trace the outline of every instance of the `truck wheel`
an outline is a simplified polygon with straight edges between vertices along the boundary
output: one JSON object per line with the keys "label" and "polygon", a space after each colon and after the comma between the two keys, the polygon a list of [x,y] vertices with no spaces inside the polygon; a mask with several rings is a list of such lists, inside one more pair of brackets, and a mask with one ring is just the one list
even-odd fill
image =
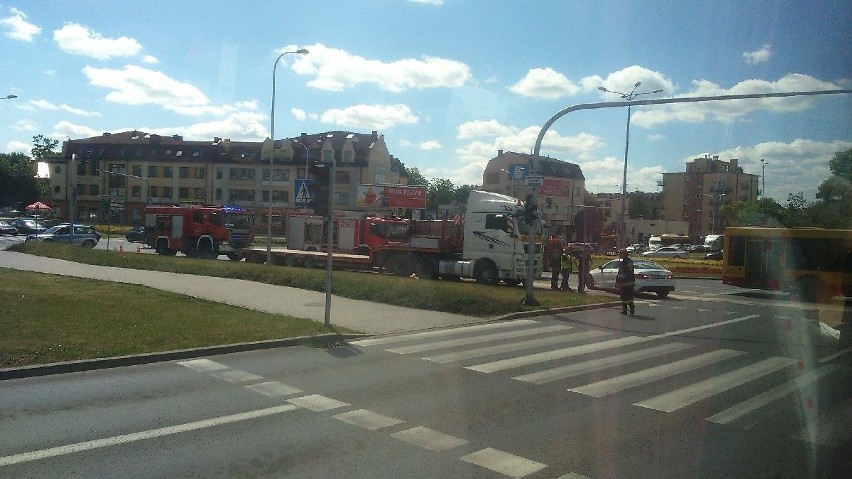
{"label": "truck wheel", "polygon": [[521,282],[521,280],[517,279],[504,279],[504,283],[509,286],[514,287],[520,284]]}
{"label": "truck wheel", "polygon": [[397,254],[389,257],[387,261],[387,267],[388,271],[397,276],[406,277],[410,276],[413,272],[411,262],[408,256],[404,254]]}
{"label": "truck wheel", "polygon": [[414,272],[417,277],[423,279],[435,279],[435,274],[434,269],[432,264],[430,260],[423,258],[419,258],[416,262],[414,266]]}
{"label": "truck wheel", "polygon": [[218,247],[214,244],[208,241],[206,241],[198,245],[200,246],[197,251],[197,257],[204,259],[216,259],[218,255]]}
{"label": "truck wheel", "polygon": [[477,283],[492,285],[497,284],[499,279],[497,269],[493,262],[489,260],[481,260],[483,261],[477,262],[474,273],[474,277]]}

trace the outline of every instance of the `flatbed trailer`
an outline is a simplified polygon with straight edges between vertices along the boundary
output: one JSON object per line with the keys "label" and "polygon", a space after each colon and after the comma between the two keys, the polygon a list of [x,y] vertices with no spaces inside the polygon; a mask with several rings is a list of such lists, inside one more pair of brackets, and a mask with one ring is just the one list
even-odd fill
{"label": "flatbed trailer", "polygon": [[[297,250],[280,247],[274,247],[270,249],[272,264],[282,266],[316,268],[324,267],[327,257],[327,251],[313,251]],[[354,269],[369,269],[373,267],[371,256],[333,252],[333,266],[341,268]],[[238,254],[248,262],[261,264],[266,262],[267,254],[266,248],[255,247],[238,250]]]}

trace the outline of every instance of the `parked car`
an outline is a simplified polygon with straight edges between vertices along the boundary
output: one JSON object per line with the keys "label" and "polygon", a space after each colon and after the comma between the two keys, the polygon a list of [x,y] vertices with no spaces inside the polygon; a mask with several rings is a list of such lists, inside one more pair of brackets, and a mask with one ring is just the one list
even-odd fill
{"label": "parked car", "polygon": [[705,255],[705,259],[707,259],[722,260],[724,256],[723,251],[719,250],[721,251],[716,251]]}
{"label": "parked car", "polygon": [[101,236],[93,226],[81,224],[74,224],[74,230],[73,234],[69,234],[71,225],[66,223],[51,227],[42,233],[28,235],[25,241],[29,243],[44,241],[45,242],[63,242],[82,246],[92,248],[97,244]]}
{"label": "parked car", "polygon": [[125,237],[127,241],[134,242],[145,242],[146,236],[145,226],[137,226],[132,228],[126,233]]}
{"label": "parked car", "polygon": [[689,257],[689,253],[686,251],[675,247],[669,246],[661,247],[655,250],[649,251],[641,254],[644,257],[660,257],[681,258],[685,259]]}
{"label": "parked car", "polygon": [[9,223],[5,221],[0,221],[0,235],[11,235],[13,236],[18,234],[18,229],[13,226]]}
{"label": "parked car", "polygon": [[[655,262],[638,258],[634,262],[634,270],[636,282],[635,292],[654,292],[659,298],[664,298],[671,292],[675,290],[675,280],[672,272]],[[616,259],[608,262],[596,269],[589,272],[586,281],[587,287],[594,289],[615,289],[615,280],[622,259]]]}
{"label": "parked car", "polygon": [[48,228],[45,224],[37,220],[30,218],[16,218],[9,223],[18,230],[18,234],[22,234],[26,235],[44,232]]}
{"label": "parked car", "polygon": [[629,246],[625,249],[630,253],[640,253],[646,251],[647,249],[644,245],[640,244],[633,244]]}

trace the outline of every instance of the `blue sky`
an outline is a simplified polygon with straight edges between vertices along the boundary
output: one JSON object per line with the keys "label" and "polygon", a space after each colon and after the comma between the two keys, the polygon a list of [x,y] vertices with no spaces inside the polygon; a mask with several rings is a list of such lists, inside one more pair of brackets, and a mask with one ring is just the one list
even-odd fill
{"label": "blue sky", "polygon": [[[281,52],[307,48],[309,55],[284,55],[277,68],[275,126],[276,138],[333,130],[383,133],[391,153],[429,178],[448,178],[456,184],[481,184],[483,168],[499,149],[530,153],[542,124],[561,109],[574,104],[618,100],[597,87],[628,93],[641,80],[638,92],[664,90],[645,98],[852,88],[852,3],[841,1],[526,1],[486,0],[263,1],[40,1],[0,2],[0,39],[5,67],[0,72],[0,96],[15,94],[18,98],[0,101],[0,152],[29,151],[34,134],[62,140],[133,129],[203,141],[218,137],[257,142],[269,136],[273,62]],[[834,152],[852,148],[852,101],[848,94],[767,101],[755,100],[633,108],[627,190],[655,191],[662,172],[684,172],[684,162],[706,154],[738,159],[746,172],[761,175],[760,158],[766,159],[766,193],[785,205],[788,194],[802,192],[811,201],[818,185],[829,175],[828,162]],[[540,152],[582,166],[590,192],[619,191],[625,140],[625,108],[574,112],[553,124]]]}

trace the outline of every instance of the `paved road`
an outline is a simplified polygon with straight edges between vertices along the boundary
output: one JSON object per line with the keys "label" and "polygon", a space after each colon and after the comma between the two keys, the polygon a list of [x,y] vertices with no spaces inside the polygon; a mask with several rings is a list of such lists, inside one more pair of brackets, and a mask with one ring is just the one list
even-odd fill
{"label": "paved road", "polygon": [[677,299],[639,301],[636,318],[621,317],[614,308],[365,339],[332,350],[294,347],[0,383],[0,408],[6,433],[0,436],[0,475],[7,477],[471,477],[481,478],[654,477],[849,477],[852,448],[852,403],[850,353],[821,343],[821,335],[799,319],[797,310],[770,300],[716,301]]}

